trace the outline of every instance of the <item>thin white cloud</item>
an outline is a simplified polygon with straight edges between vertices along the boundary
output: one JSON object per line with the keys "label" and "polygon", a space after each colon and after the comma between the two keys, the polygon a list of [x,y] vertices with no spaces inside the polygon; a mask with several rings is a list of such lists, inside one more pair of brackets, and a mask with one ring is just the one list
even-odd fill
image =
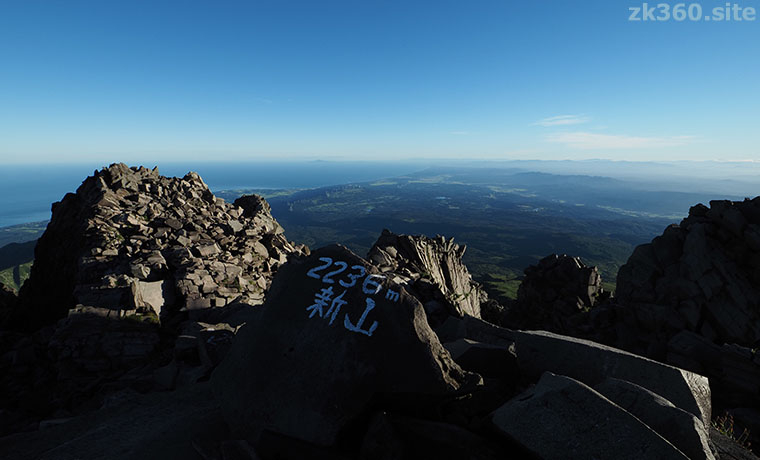
{"label": "thin white cloud", "polygon": [[573,125],[586,123],[590,121],[590,118],[582,115],[562,115],[558,116],[545,118],[532,124],[546,127],[557,126]]}
{"label": "thin white cloud", "polygon": [[552,134],[545,137],[548,142],[563,144],[568,147],[583,150],[612,149],[647,149],[682,146],[691,143],[696,139],[692,136],[645,137],[640,136],[618,135],[613,135],[584,132],[565,132]]}

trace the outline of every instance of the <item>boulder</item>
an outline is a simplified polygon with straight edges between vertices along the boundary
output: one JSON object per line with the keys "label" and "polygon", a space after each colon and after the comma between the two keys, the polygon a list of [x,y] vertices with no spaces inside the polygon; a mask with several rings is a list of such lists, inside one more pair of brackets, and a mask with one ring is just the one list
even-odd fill
{"label": "boulder", "polygon": [[546,372],[535,386],[509,401],[493,413],[493,422],[496,429],[518,442],[542,459],[592,458],[605,459],[639,459],[648,458],[687,459],[684,454],[641,421],[588,386],[571,378]]}
{"label": "boulder", "polygon": [[547,371],[572,377],[590,386],[596,385],[610,377],[628,381],[643,387],[663,397],[678,407],[698,417],[705,426],[709,425],[711,417],[711,392],[708,379],[695,373],[664,364],[621,350],[593,342],[543,331],[516,331],[500,327],[475,318],[466,318],[459,320],[452,318],[436,331],[444,341],[448,342],[463,338],[503,347],[513,346],[521,374],[530,379],[537,379]]}
{"label": "boulder", "polygon": [[705,426],[709,425],[711,417],[711,396],[709,383],[707,378],[691,372],[664,364],[620,350],[585,340],[568,337],[541,331],[512,331],[509,335],[514,342],[519,367],[527,374],[538,376],[548,371],[574,378],[593,386],[610,377],[629,381],[660,395],[678,407],[698,417]]}
{"label": "boulder", "polygon": [[701,420],[694,415],[676,407],[669,401],[659,395],[633,383],[613,378],[609,378],[592,388],[596,391],[636,417],[671,443],[692,460],[702,459],[709,460],[715,460],[709,441],[709,426],[705,426]]}
{"label": "boulder", "polygon": [[173,284],[166,281],[156,281],[152,282],[138,281],[133,286],[132,291],[134,298],[133,302],[137,308],[148,308],[160,317],[164,308],[173,305],[174,301]]}
{"label": "boulder", "polygon": [[368,263],[342,246],[334,245],[317,250],[306,259],[293,259],[281,267],[258,319],[240,329],[229,355],[213,374],[212,383],[228,422],[235,432],[248,439],[256,439],[264,429],[319,445],[332,445],[340,433],[368,408],[373,398],[379,395],[416,394],[437,397],[451,394],[467,383],[479,380],[479,376],[464,372],[451,358],[428,325],[421,304]]}

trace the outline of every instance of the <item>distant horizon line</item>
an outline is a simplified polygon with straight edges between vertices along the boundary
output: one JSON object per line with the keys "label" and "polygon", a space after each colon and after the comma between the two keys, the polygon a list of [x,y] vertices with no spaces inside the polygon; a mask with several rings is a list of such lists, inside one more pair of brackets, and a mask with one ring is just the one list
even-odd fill
{"label": "distant horizon line", "polygon": [[548,163],[584,163],[599,162],[622,163],[651,164],[695,163],[748,164],[760,164],[760,159],[696,159],[650,160],[597,158],[573,159],[568,158],[560,159],[528,158],[494,158],[484,157],[474,158],[452,157],[373,158],[362,158],[358,159],[340,158],[286,158],[264,157],[255,159],[197,159],[179,160],[175,159],[142,161],[109,161],[105,162],[97,160],[57,161],[12,162],[0,162],[0,167],[11,166],[91,166],[96,163],[106,167],[112,164],[123,163],[131,167],[136,166],[158,165],[199,164],[245,164],[268,163],[382,163],[386,164],[401,163],[444,162],[460,163],[462,162],[499,163],[537,162]]}

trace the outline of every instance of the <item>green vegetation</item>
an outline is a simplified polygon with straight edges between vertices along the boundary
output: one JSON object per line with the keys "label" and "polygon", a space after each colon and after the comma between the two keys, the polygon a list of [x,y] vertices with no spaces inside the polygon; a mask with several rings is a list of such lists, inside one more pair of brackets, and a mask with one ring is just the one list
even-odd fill
{"label": "green vegetation", "polygon": [[[540,176],[497,172],[491,174],[465,171],[435,171],[362,184],[351,184],[270,195],[269,200],[274,216],[286,230],[287,238],[314,248],[334,243],[344,244],[359,255],[366,254],[384,227],[397,233],[454,236],[457,243],[467,245],[464,261],[476,280],[482,283],[493,298],[515,299],[524,268],[553,253],[580,256],[586,264],[598,266],[606,289],[613,292],[617,270],[624,264],[636,245],[649,241],[674,220],[646,216],[646,209],[639,213],[619,212],[605,208],[618,197],[620,209],[632,207],[636,202],[624,190],[611,188],[600,178],[573,178],[569,181],[559,176],[544,175]],[[659,206],[653,196],[647,195],[635,199],[649,200]],[[662,215],[664,210],[658,208],[647,215]],[[607,188],[599,192],[600,183]],[[251,191],[237,191],[238,195]]]}
{"label": "green vegetation", "polygon": [[0,228],[0,249],[11,243],[23,243],[31,241],[35,241],[42,235],[47,225],[47,221],[39,221],[41,222],[36,222],[5,227]]}
{"label": "green vegetation", "polygon": [[18,291],[29,276],[34,255],[34,248],[36,244],[36,240],[20,243],[14,242],[6,245],[0,248],[0,283],[16,291]]}
{"label": "green vegetation", "polygon": [[153,312],[146,313],[137,313],[128,315],[124,317],[125,320],[129,321],[140,322],[138,323],[156,324],[156,325],[160,324],[160,320],[158,316]]}
{"label": "green vegetation", "polygon": [[515,271],[509,271],[504,273],[495,273],[486,275],[483,281],[484,287],[495,299],[501,303],[506,303],[505,300],[515,300],[517,297],[517,292],[522,280],[522,274]]}
{"label": "green vegetation", "polygon": [[4,269],[0,271],[0,283],[18,292],[23,284],[28,279],[31,269],[32,261],[25,263]]}
{"label": "green vegetation", "polygon": [[721,433],[734,441],[743,448],[750,450],[751,444],[748,440],[750,436],[748,429],[744,429],[741,434],[737,435],[735,432],[734,421],[733,416],[726,411],[723,416],[719,416],[712,420],[712,425]]}
{"label": "green vegetation", "polygon": [[234,189],[232,190],[223,190],[214,192],[216,197],[222,198],[227,202],[231,203],[240,196],[254,194],[261,196],[268,200],[272,198],[289,196],[301,190],[299,189]]}

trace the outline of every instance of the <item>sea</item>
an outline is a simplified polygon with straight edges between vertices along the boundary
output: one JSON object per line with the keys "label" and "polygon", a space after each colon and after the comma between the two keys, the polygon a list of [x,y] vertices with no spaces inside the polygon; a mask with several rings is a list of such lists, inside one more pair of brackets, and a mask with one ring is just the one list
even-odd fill
{"label": "sea", "polygon": [[[143,164],[148,167],[158,166],[161,174],[167,176],[181,177],[191,170],[197,172],[213,192],[224,190],[267,189],[306,189],[341,184],[372,181],[412,173],[430,165],[420,162],[319,161],[267,161],[263,162],[231,163],[171,163]],[[52,203],[60,201],[67,192],[75,192],[84,179],[105,165],[81,164],[47,164],[43,165],[0,165],[0,228],[15,225],[33,222],[46,221],[50,219]]]}

